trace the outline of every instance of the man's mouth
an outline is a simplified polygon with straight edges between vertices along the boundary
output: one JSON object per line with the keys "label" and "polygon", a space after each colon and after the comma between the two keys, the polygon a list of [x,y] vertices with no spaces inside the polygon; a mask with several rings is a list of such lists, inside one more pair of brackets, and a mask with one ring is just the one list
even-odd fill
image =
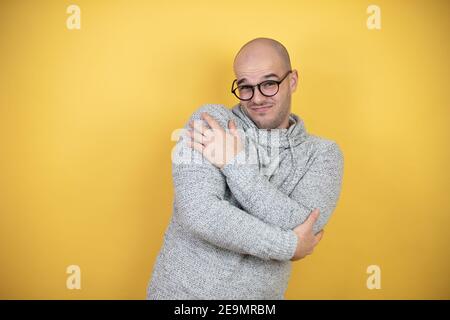
{"label": "man's mouth", "polygon": [[258,106],[250,107],[250,109],[254,112],[259,113],[263,113],[268,111],[272,106],[270,105],[268,106]]}

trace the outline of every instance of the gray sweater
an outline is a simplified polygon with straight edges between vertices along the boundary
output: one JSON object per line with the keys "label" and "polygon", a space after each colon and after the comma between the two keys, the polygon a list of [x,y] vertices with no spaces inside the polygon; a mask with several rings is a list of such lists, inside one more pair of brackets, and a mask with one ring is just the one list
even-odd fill
{"label": "gray sweater", "polygon": [[291,271],[291,260],[297,245],[297,235],[291,230],[303,222],[314,208],[320,208],[320,216],[314,227],[315,232],[320,231],[328,221],[339,199],[343,170],[343,158],[340,148],[335,142],[308,134],[301,119],[295,114],[290,115],[291,126],[287,129],[266,130],[258,128],[237,104],[230,110],[222,105],[206,105],[195,111],[190,120],[199,120],[202,112],[207,112],[226,128],[229,119],[234,119],[246,147],[232,162],[219,169],[212,165],[198,152],[187,146],[185,135],[178,141],[172,154],[172,167],[174,190],[173,214],[164,235],[164,242],[155,263],[151,280],[147,289],[147,299],[283,299]]}

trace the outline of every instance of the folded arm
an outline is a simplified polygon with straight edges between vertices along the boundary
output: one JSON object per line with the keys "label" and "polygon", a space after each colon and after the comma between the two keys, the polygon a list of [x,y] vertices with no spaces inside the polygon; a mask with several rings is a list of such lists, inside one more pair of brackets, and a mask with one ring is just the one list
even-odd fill
{"label": "folded arm", "polygon": [[[266,222],[286,230],[292,229],[304,222],[311,212],[317,207],[320,211],[320,215],[313,229],[315,233],[319,231],[324,227],[336,205],[340,193],[343,169],[343,157],[338,145],[332,142],[318,154],[289,197],[281,191],[259,172],[258,167],[254,165],[244,164],[238,160],[223,166],[222,171],[226,178],[227,183],[234,196],[248,213]],[[237,157],[245,156],[243,151]]]}

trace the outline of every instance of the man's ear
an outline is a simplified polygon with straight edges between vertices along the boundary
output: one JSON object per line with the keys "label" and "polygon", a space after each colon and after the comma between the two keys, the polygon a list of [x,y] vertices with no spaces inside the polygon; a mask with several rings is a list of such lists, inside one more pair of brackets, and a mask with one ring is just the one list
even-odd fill
{"label": "man's ear", "polygon": [[290,77],[290,87],[291,93],[295,92],[297,88],[298,84],[298,73],[296,69],[294,69],[291,74]]}

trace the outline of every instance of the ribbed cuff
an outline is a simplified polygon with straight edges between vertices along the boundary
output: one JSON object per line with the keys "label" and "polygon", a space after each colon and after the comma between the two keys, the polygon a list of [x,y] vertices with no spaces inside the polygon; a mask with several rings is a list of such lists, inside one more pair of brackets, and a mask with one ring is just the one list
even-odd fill
{"label": "ribbed cuff", "polygon": [[281,231],[280,236],[273,239],[274,240],[271,252],[269,252],[270,258],[276,260],[285,261],[289,260],[294,256],[297,246],[298,242],[298,238],[294,231],[290,230],[285,231]]}

